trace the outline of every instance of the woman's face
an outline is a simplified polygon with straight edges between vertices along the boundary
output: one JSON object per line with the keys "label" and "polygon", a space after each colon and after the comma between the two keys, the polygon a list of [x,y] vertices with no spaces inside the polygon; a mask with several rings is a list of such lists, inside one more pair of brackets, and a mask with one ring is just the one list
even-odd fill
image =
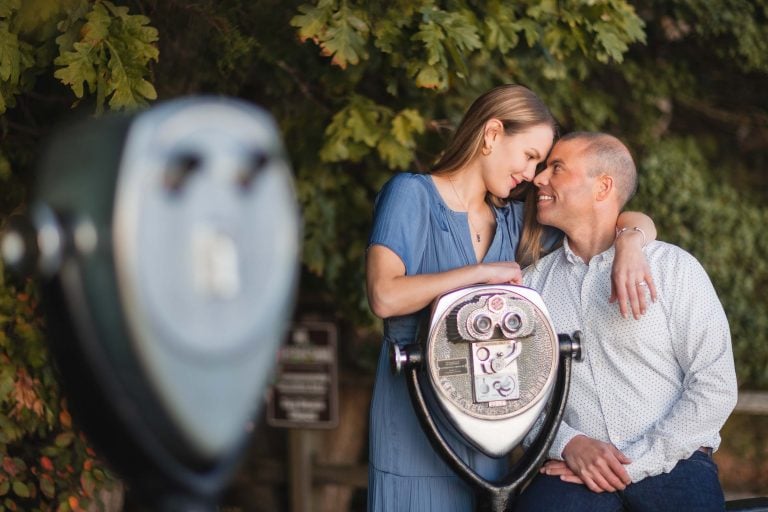
{"label": "woman's face", "polygon": [[490,155],[480,157],[484,162],[484,177],[487,190],[496,197],[505,198],[510,194],[511,190],[524,181],[531,181],[535,174],[536,166],[545,159],[552,145],[554,135],[553,130],[549,125],[541,124],[530,128],[522,132],[511,135],[507,135],[500,131],[496,134],[495,138],[489,137],[487,145],[492,148]]}

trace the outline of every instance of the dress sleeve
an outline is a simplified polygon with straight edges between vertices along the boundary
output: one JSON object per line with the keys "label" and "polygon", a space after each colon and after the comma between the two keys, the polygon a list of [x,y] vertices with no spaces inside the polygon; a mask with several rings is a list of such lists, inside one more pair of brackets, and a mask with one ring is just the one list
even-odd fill
{"label": "dress sleeve", "polygon": [[427,231],[430,219],[430,210],[429,197],[423,177],[412,174],[399,174],[386,183],[378,195],[374,207],[373,227],[368,246],[379,245],[387,247],[400,257],[406,269],[406,275],[417,274],[427,243]]}

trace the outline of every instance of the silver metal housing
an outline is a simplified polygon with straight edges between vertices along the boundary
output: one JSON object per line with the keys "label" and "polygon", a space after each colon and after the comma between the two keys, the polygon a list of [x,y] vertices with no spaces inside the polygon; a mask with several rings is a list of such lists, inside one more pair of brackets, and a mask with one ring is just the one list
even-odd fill
{"label": "silver metal housing", "polygon": [[[536,291],[526,287],[509,285],[482,285],[456,290],[443,295],[434,301],[425,348],[426,368],[440,405],[457,430],[469,441],[489,456],[499,457],[508,453],[519,444],[538,418],[551,396],[555,382],[559,358],[558,338],[544,302]],[[493,329],[477,333],[475,318],[481,313],[491,319]],[[495,384],[498,400],[487,398],[492,392],[486,381]],[[507,314],[516,314],[522,318],[519,327],[516,320],[504,322]],[[496,359],[491,361],[492,352]]]}

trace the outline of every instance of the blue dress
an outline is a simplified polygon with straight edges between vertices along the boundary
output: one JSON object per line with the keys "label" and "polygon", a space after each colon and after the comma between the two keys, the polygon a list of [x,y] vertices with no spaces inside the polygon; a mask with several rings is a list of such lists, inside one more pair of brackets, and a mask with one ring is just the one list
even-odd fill
{"label": "blue dress", "polygon": [[[453,473],[434,450],[422,430],[411,404],[404,375],[392,375],[389,365],[390,344],[406,345],[413,342],[419,321],[427,310],[414,314],[389,318],[384,321],[384,341],[379,360],[370,413],[368,508],[370,512],[430,511],[451,512],[468,512],[476,509],[473,490]],[[402,173],[392,178],[379,193],[374,208],[374,223],[369,245],[383,245],[399,256],[405,265],[407,275],[441,272],[477,263],[465,212],[457,212],[449,209],[442,199],[429,175]],[[513,261],[522,229],[523,203],[512,203],[504,207],[495,208],[496,232],[483,262]],[[459,457],[487,480],[497,480],[506,474],[507,460],[490,458],[473,448],[443,420],[436,416],[441,430]]]}

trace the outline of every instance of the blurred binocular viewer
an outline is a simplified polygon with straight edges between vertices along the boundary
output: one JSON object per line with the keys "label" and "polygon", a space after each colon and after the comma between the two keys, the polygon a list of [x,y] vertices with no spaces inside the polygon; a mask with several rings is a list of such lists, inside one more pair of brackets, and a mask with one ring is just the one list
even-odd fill
{"label": "blurred binocular viewer", "polygon": [[[483,510],[508,511],[516,495],[542,462],[553,440],[562,417],[569,387],[572,360],[581,358],[581,333],[557,334],[542,299],[536,291],[522,286],[502,285],[484,285],[455,290],[440,297],[433,302],[428,323],[422,330],[418,344],[403,346],[393,345],[391,360],[394,371],[407,373],[410,396],[423,428],[436,449],[455,472],[476,489]],[[501,482],[488,482],[457,457],[436,425],[435,416],[442,415],[470,443],[490,457],[507,456],[526,436],[543,412],[546,417],[536,439]]]}
{"label": "blurred binocular viewer", "polygon": [[236,99],[189,98],[165,102],[138,114],[106,116],[59,130],[45,151],[29,213],[10,222],[2,238],[2,253],[6,266],[40,277],[52,349],[78,424],[126,480],[139,499],[160,510],[211,510],[243,451],[293,307],[298,270],[300,223],[291,174],[274,121],[264,110]]}

